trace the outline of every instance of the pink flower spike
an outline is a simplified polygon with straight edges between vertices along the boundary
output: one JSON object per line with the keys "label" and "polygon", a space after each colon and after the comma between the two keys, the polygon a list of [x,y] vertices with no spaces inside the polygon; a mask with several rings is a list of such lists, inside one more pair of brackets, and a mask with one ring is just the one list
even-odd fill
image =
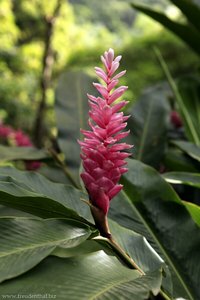
{"label": "pink flower spike", "polygon": [[113,77],[113,80],[115,80],[123,76],[126,72],[126,70],[123,71],[119,73]]}
{"label": "pink flower spike", "polygon": [[113,92],[108,101],[108,104],[112,104],[115,100],[122,96],[124,93],[128,88],[127,86],[121,86],[119,87]]}
{"label": "pink flower spike", "polygon": [[121,72],[112,77],[112,76],[118,69],[121,56],[114,57],[114,49],[108,49],[101,58],[103,64],[106,69],[95,67],[95,71],[98,77],[102,79],[105,83],[92,83],[100,94],[100,98],[92,95],[88,95],[90,109],[89,114],[89,122],[90,130],[80,130],[84,136],[83,141],[79,141],[81,148],[81,157],[83,161],[83,171],[81,177],[88,193],[91,205],[91,210],[96,224],[99,229],[101,234],[107,237],[109,235],[107,226],[101,224],[101,218],[105,219],[109,209],[110,200],[121,191],[123,186],[119,184],[120,176],[128,170],[124,166],[128,163],[124,160],[132,154],[127,152],[132,146],[126,143],[117,142],[129,135],[129,131],[122,131],[128,123],[124,122],[129,118],[119,111],[129,102],[124,100],[120,101],[116,104],[114,102],[122,96],[127,89],[127,86],[122,86],[115,88],[118,83],[118,79],[124,75],[126,71]]}

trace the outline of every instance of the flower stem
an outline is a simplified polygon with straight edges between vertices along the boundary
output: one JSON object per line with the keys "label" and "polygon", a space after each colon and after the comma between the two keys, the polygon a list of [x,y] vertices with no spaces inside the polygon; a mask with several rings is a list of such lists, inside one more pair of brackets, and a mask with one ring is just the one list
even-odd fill
{"label": "flower stem", "polygon": [[[93,239],[97,240],[104,241],[108,243],[113,249],[116,253],[130,268],[138,270],[141,275],[145,275],[145,273],[137,264],[121,247],[113,238],[111,234],[109,235],[111,236],[104,238],[106,237],[98,236]],[[159,293],[159,294],[163,299],[167,300],[171,300],[171,298],[161,289]]]}
{"label": "flower stem", "polygon": [[109,235],[111,236],[104,238],[106,237],[98,236],[93,239],[97,240],[104,241],[108,243],[122,260],[127,264],[130,268],[138,270],[141,275],[145,275],[145,273],[143,271],[136,263],[121,247],[113,238],[111,234]]}
{"label": "flower stem", "polygon": [[59,156],[57,152],[53,149],[48,149],[48,150],[52,156],[58,164],[62,169],[64,173],[71,183],[75,188],[80,189],[80,186],[78,185],[65,164],[61,158]]}

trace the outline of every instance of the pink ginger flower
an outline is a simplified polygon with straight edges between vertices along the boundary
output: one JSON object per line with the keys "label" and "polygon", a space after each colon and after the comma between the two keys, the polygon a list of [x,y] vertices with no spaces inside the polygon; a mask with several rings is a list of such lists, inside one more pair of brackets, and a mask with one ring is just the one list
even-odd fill
{"label": "pink ginger flower", "polygon": [[175,128],[179,128],[183,126],[182,121],[178,112],[173,110],[170,115],[171,122],[174,126]]}
{"label": "pink ginger flower", "polygon": [[10,134],[14,133],[13,132],[13,129],[9,126],[8,126],[1,124],[0,125],[0,137],[4,139],[8,138]]}
{"label": "pink ginger flower", "polygon": [[[22,130],[18,129],[19,130],[14,130],[12,127],[1,124],[0,125],[0,139],[3,139],[3,142],[7,144],[9,144],[9,140],[12,140],[14,144],[15,145],[19,147],[33,147],[33,145],[28,135],[25,134]],[[41,163],[38,161],[24,161],[27,170],[36,170],[40,168],[41,167]]]}
{"label": "pink ginger flower", "polygon": [[19,129],[20,130],[15,131],[14,136],[15,141],[17,146],[22,147],[22,146],[26,147],[30,147],[33,146],[33,145],[29,137],[30,136],[28,136]]}
{"label": "pink ginger flower", "polygon": [[121,191],[123,186],[118,183],[122,174],[129,170],[124,166],[128,163],[124,159],[132,154],[123,151],[131,148],[132,146],[125,143],[119,143],[120,140],[126,137],[129,133],[129,131],[123,132],[122,131],[127,125],[126,121],[130,116],[124,116],[124,113],[119,111],[129,102],[124,100],[116,102],[117,99],[122,96],[127,89],[127,86],[121,86],[115,89],[114,89],[120,80],[117,80],[127,72],[123,71],[115,75],[114,74],[118,68],[121,56],[114,57],[114,49],[108,49],[101,58],[105,68],[105,71],[97,66],[95,69],[96,73],[104,82],[104,84],[96,83],[92,83],[101,95],[99,98],[88,94],[90,110],[89,113],[90,118],[88,122],[91,129],[90,131],[80,129],[84,136],[84,140],[79,142],[82,151],[81,156],[83,163],[84,170],[81,175],[81,177],[88,192],[91,205],[99,209],[105,216],[108,213],[110,200]]}

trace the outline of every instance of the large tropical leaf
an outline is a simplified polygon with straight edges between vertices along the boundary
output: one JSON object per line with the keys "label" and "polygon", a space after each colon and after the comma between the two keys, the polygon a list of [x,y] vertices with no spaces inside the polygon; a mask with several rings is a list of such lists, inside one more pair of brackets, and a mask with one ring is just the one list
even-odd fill
{"label": "large tropical leaf", "polygon": [[37,160],[47,158],[50,156],[45,150],[39,150],[35,148],[31,147],[11,147],[0,145],[0,161],[4,161],[21,160]]}
{"label": "large tropical leaf", "polygon": [[168,182],[174,184],[183,184],[192,186],[200,188],[200,175],[199,173],[181,172],[168,172],[163,174],[163,178]]}
{"label": "large tropical leaf", "polygon": [[80,148],[77,142],[77,139],[80,139],[80,128],[87,129],[88,108],[87,93],[92,94],[96,93],[91,82],[95,80],[81,71],[71,71],[63,74],[60,78],[56,92],[55,108],[58,131],[58,139],[59,145],[64,154],[65,154],[67,167],[72,171],[75,177],[77,182],[79,182],[79,176],[78,176],[80,164]]}
{"label": "large tropical leaf", "polygon": [[90,227],[82,223],[69,220],[58,220],[54,219],[48,220],[44,220],[25,218],[5,218],[0,218],[0,229],[1,227],[0,236],[0,282],[7,279],[20,275],[36,265],[47,256],[59,245],[66,248],[76,246],[88,238],[91,233]]}
{"label": "large tropical leaf", "polygon": [[134,146],[133,157],[143,162],[151,165],[157,168],[164,154],[166,148],[167,140],[167,132],[169,112],[169,105],[167,101],[164,89],[158,87],[153,89],[151,89],[144,93],[134,106],[131,112],[131,116],[128,122],[128,126],[131,130],[130,141]]}
{"label": "large tropical leaf", "polygon": [[2,167],[0,170],[0,192],[1,196],[0,200],[0,204],[27,212],[37,216],[45,218],[56,217],[65,217],[77,219],[81,218],[76,212],[78,207],[81,211],[82,217],[88,211],[88,207],[80,199],[82,198],[87,199],[87,195],[76,189],[68,185],[53,182],[47,179],[43,176],[35,172],[24,171],[20,171],[15,168],[9,167]]}
{"label": "large tropical leaf", "polygon": [[142,12],[153,19],[161,24],[169,30],[175,34],[185,43],[189,46],[190,46],[193,51],[198,55],[200,55],[200,43],[196,42],[200,39],[200,33],[194,27],[189,24],[185,24],[174,21],[167,17],[164,13],[151,9],[150,7],[134,3],[132,3],[132,7]]}
{"label": "large tropical leaf", "polygon": [[43,295],[47,293],[58,299],[65,299],[76,300],[81,299],[85,300],[92,299],[107,300],[105,299],[116,300],[124,299],[143,300],[149,297],[151,291],[156,295],[159,291],[161,280],[161,271],[157,270],[144,276],[141,276],[138,271],[129,269],[121,264],[116,258],[108,255],[103,250],[89,254],[76,257],[65,258],[50,257],[46,259],[38,266],[31,271],[16,279],[3,283],[0,287],[0,294],[16,294],[19,290],[22,295],[36,294],[35,293]]}
{"label": "large tropical leaf", "polygon": [[[144,238],[137,234],[136,234],[129,230],[121,228],[121,227],[113,222],[110,224],[113,235],[120,245],[125,248],[128,254],[133,256],[133,258],[143,271],[147,272],[154,271],[158,269],[165,268],[163,261],[159,257]],[[19,177],[18,178],[18,184],[22,186],[28,192],[33,189],[41,193],[46,191],[51,183],[40,175],[32,173],[26,172],[21,172],[13,168],[2,168],[2,173],[9,174],[11,180],[17,182],[15,178]],[[73,189],[71,191],[71,197],[67,197],[67,189],[64,190],[64,185],[52,183],[51,186],[52,190],[55,188],[57,195],[53,194],[55,198],[65,194],[64,193],[65,191],[66,196],[64,200],[65,206],[68,205],[72,208],[76,208],[80,215],[86,218],[90,219],[90,215],[89,208],[84,204],[80,201],[79,197],[76,196],[79,192]],[[123,259],[115,248],[106,241],[102,241],[107,243],[111,247],[113,254],[117,255],[120,259],[124,260]],[[5,182],[6,176],[1,174],[1,180],[2,188]],[[148,274],[140,279],[148,284]],[[146,291],[145,295],[148,295],[149,291],[149,286],[152,290],[152,281],[147,289],[146,285]],[[27,202],[32,201],[28,196]],[[71,215],[72,218],[77,218],[77,216]],[[110,280],[112,280],[112,274],[110,274]],[[134,295],[135,291],[129,292]],[[72,195],[75,196],[71,202]],[[54,215],[54,210],[52,213],[52,218]],[[44,197],[43,202],[47,201]],[[52,192],[49,189],[48,194]],[[69,215],[67,212],[66,216]],[[22,180],[24,180],[23,185]],[[94,267],[92,264],[92,269]],[[157,292],[159,290],[156,288]],[[14,201],[14,198],[11,200]],[[76,272],[79,273],[79,270]]]}
{"label": "large tropical leaf", "polygon": [[[7,168],[0,168],[1,175],[0,178],[0,191],[5,190],[4,184],[7,184],[4,173],[10,176],[10,183],[17,183],[19,190],[15,189],[15,196],[17,196],[17,192],[21,192],[20,189],[23,181],[23,186],[27,190],[22,190],[28,194],[27,200],[26,198],[28,209],[26,211],[44,217],[58,217],[58,213],[60,217],[70,217],[74,219],[87,220],[92,222],[92,219],[89,207],[79,199],[83,198],[87,199],[87,195],[69,186],[62,184],[55,183],[51,182],[44,177],[34,172],[20,171],[14,168],[5,167]],[[122,228],[120,229],[116,223],[114,226],[112,222],[112,227],[114,232],[115,232],[114,236],[119,236],[120,240],[119,242],[123,248],[126,245],[122,241],[126,234],[124,233]],[[32,206],[35,206],[36,200],[31,198],[29,194],[29,190],[34,190],[34,193],[38,193],[37,196],[39,195],[45,197],[36,208],[32,209]],[[14,195],[8,204],[5,200],[4,205],[7,205],[13,207],[13,203],[17,202],[16,207],[21,208],[20,200],[15,200]],[[142,237],[137,236],[138,241],[142,241],[140,244],[143,243],[143,248],[148,252],[150,248],[149,247]],[[126,239],[127,241],[132,239],[129,231],[129,235]],[[52,201],[56,206],[56,210],[52,208]],[[130,255],[133,254],[132,250],[128,249]],[[10,192],[7,187],[7,193],[12,193],[12,189]],[[147,270],[151,270],[151,268],[146,265]],[[22,205],[22,211],[24,208]],[[4,200],[0,200],[2,202]],[[30,204],[31,208],[29,208]],[[16,177],[18,180],[17,182]],[[42,208],[44,211],[43,213]]]}
{"label": "large tropical leaf", "polygon": [[[200,266],[198,262],[200,259],[200,231],[196,224],[195,224],[181,201],[169,184],[153,169],[133,159],[129,162],[129,171],[123,179],[124,187],[124,198],[123,194],[113,201],[110,216],[119,222],[120,224],[144,235],[154,248],[163,258],[169,267],[172,273],[174,289],[174,297],[181,297],[194,300],[200,298],[198,284],[200,273]],[[188,235],[191,238],[187,244]]]}

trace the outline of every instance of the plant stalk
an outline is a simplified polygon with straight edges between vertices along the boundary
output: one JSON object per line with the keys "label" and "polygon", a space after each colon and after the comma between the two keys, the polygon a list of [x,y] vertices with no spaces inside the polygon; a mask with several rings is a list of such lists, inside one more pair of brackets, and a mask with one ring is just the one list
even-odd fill
{"label": "plant stalk", "polygon": [[64,162],[63,161],[59,156],[57,152],[53,149],[48,149],[48,150],[52,156],[61,168],[66,176],[74,187],[78,189],[80,189],[80,187],[76,182],[71,173],[68,169]]}

